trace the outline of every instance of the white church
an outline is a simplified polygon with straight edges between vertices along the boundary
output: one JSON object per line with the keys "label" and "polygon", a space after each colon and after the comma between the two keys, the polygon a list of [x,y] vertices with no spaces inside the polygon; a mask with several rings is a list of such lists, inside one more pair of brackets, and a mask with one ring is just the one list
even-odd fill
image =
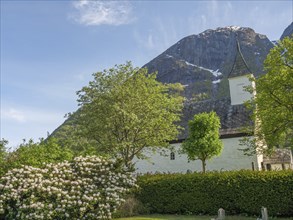
{"label": "white church", "polygon": [[[253,94],[245,91],[245,87],[249,86],[253,86],[249,78],[253,75],[249,69],[241,52],[239,44],[237,41],[237,51],[232,69],[228,77],[230,93],[230,99],[211,101],[204,101],[197,103],[188,103],[185,105],[184,112],[185,121],[192,119],[193,115],[203,112],[209,112],[214,110],[215,104],[221,112],[215,112],[220,116],[221,124],[220,137],[224,147],[221,154],[206,162],[206,171],[222,171],[248,169],[251,170],[280,170],[292,168],[292,152],[289,150],[276,152],[273,156],[269,158],[262,155],[247,156],[240,150],[246,147],[240,145],[240,140],[245,135],[240,129],[250,121],[248,112],[243,104],[244,102],[253,98]],[[179,136],[178,140],[171,143],[170,148],[159,152],[145,151],[145,155],[150,159],[138,160],[135,161],[136,173],[182,173],[198,171],[202,171],[201,160],[191,161],[188,160],[187,155],[180,153],[181,149],[180,145],[187,136],[187,127],[185,131]]]}

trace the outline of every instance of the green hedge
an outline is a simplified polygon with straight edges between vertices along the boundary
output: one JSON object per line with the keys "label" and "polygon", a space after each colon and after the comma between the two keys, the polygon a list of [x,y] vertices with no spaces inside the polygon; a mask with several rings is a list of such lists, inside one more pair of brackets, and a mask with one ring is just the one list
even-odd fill
{"label": "green hedge", "polygon": [[232,172],[212,172],[204,174],[199,173],[187,174],[166,174],[146,175],[138,177],[138,182],[140,189],[136,196],[149,210],[151,213],[172,214],[208,214],[212,215],[216,214],[219,208],[224,208],[228,215],[240,214],[255,215],[260,215],[261,206],[267,207],[270,216],[293,216],[293,171],[271,171],[267,172],[245,171],[234,171]]}

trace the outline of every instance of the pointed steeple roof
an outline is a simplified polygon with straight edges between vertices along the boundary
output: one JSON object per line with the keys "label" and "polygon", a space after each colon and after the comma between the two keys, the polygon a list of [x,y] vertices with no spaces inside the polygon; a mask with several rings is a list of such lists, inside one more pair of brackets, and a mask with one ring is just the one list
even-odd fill
{"label": "pointed steeple roof", "polygon": [[228,73],[228,78],[232,78],[234,77],[241,76],[249,74],[253,74],[252,73],[247,64],[241,51],[240,45],[238,39],[236,35],[236,47],[237,49],[234,62],[231,70],[229,74]]}

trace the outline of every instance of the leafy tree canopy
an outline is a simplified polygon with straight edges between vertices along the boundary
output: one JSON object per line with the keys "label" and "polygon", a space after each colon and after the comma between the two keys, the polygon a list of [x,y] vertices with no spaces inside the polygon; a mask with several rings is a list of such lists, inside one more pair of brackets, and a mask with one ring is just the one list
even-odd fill
{"label": "leafy tree canopy", "polygon": [[5,170],[4,169],[5,161],[7,153],[6,145],[8,144],[8,141],[4,139],[0,140],[0,176],[4,174]]}
{"label": "leafy tree canopy", "polygon": [[206,166],[206,160],[208,160],[215,156],[219,155],[222,151],[223,145],[219,138],[220,120],[218,116],[217,116],[215,112],[208,113],[204,113],[198,114],[194,116],[193,120],[189,121],[188,125],[189,127],[189,135],[187,139],[183,142],[182,147],[183,152],[187,154],[190,160],[196,160],[198,159],[202,161],[203,172],[205,172]]}
{"label": "leafy tree canopy", "polygon": [[4,158],[7,152],[6,151],[6,146],[8,143],[8,141],[4,139],[3,139],[1,140],[0,141],[0,161],[4,160]]}
{"label": "leafy tree canopy", "polygon": [[269,153],[276,148],[286,148],[291,147],[293,150],[293,71],[293,38],[286,38],[281,41],[270,51],[264,63],[266,74],[254,80],[256,87],[256,96],[252,101],[248,103],[248,106],[254,110],[253,117],[256,127],[254,131],[255,138],[247,142],[251,150],[260,150]]}
{"label": "leafy tree canopy", "polygon": [[72,151],[68,148],[64,146],[60,146],[55,139],[51,138],[52,139],[45,140],[41,139],[40,142],[34,142],[33,140],[25,141],[15,150],[11,152],[6,152],[4,159],[3,157],[2,165],[0,171],[0,176],[9,170],[14,168],[18,168],[23,165],[27,165],[37,167],[42,167],[44,163],[54,163],[61,162],[67,160],[72,160],[74,156]]}
{"label": "leafy tree canopy", "polygon": [[147,68],[134,68],[130,62],[125,63],[127,64],[118,65],[102,72],[93,73],[94,80],[77,92],[78,96],[78,101],[81,107],[78,111],[75,123],[82,137],[85,137],[94,142],[99,152],[108,154],[123,160],[127,166],[130,166],[134,157],[143,157],[143,149],[147,147],[153,149],[157,147],[166,147],[169,141],[177,138],[179,126],[174,123],[179,121],[183,105],[183,98],[178,93],[184,88],[179,84],[162,84],[156,80],[156,73],[148,74]]}

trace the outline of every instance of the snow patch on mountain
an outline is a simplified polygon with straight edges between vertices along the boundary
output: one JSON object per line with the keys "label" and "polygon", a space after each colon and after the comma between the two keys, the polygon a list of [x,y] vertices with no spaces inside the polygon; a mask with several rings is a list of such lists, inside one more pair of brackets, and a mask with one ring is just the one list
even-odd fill
{"label": "snow patch on mountain", "polygon": [[221,82],[221,80],[219,79],[211,82],[214,84],[217,84]]}
{"label": "snow patch on mountain", "polygon": [[199,68],[200,68],[200,67],[194,64],[190,63],[186,61],[185,60],[186,65],[193,66]]}
{"label": "snow patch on mountain", "polygon": [[222,75],[222,74],[223,73],[219,72],[219,69],[215,70],[213,70],[203,67],[190,63],[186,61],[183,61],[187,64],[186,65],[197,67],[197,68],[211,72],[215,77],[218,77]]}
{"label": "snow patch on mountain", "polygon": [[215,77],[221,76],[222,75],[221,71],[220,73],[218,68],[216,71],[210,70],[213,74]]}

